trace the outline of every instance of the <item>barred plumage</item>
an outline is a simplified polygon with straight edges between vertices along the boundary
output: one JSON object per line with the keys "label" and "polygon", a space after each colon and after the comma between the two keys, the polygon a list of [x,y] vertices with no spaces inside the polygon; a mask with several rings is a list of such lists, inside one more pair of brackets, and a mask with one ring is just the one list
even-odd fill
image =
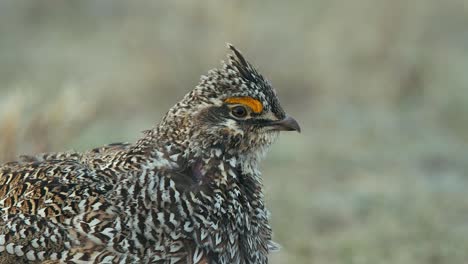
{"label": "barred plumage", "polygon": [[158,126],[146,132],[143,138],[133,144],[113,144],[83,153],[70,152],[21,157],[20,161],[4,164],[0,170],[0,263],[234,263],[267,263],[269,252],[277,246],[271,241],[271,229],[268,222],[268,212],[264,204],[260,173],[257,167],[259,160],[280,130],[300,130],[297,121],[285,115],[271,86],[234,47],[229,46],[233,52],[221,69],[211,70],[208,75],[201,78],[200,84],[173,107],[169,111]]}

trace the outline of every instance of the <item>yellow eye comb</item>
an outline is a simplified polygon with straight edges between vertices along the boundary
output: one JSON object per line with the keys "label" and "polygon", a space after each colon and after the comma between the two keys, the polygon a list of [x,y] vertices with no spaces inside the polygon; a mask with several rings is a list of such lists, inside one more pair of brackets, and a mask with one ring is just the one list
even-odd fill
{"label": "yellow eye comb", "polygon": [[263,106],[261,102],[251,97],[233,97],[225,99],[225,102],[231,104],[241,104],[247,106],[252,109],[252,110],[254,113],[258,113],[262,112],[263,108]]}

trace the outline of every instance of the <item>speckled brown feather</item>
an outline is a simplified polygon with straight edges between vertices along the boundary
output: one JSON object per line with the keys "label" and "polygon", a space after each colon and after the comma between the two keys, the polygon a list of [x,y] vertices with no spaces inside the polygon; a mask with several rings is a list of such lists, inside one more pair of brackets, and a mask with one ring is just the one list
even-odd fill
{"label": "speckled brown feather", "polygon": [[227,114],[226,98],[252,97],[263,105],[254,112],[263,120],[269,118],[282,119],[285,115],[271,86],[243,57],[234,47],[230,46],[234,53],[223,66],[202,77],[200,84],[171,109],[157,127],[146,132],[143,138],[133,144],[113,144],[82,153],[73,152],[40,154],[35,156],[22,156],[19,161],[7,163],[0,168],[0,263],[196,263],[268,263],[268,252],[275,248],[268,222],[268,212],[264,205],[261,178],[257,166],[259,159],[277,135],[275,131],[266,130],[263,126],[237,121]]}

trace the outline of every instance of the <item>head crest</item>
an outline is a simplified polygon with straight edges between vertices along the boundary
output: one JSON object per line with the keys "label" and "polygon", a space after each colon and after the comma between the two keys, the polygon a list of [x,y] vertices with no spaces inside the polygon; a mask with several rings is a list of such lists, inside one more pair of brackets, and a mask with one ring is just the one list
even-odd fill
{"label": "head crest", "polygon": [[229,49],[233,51],[233,54],[228,54],[229,62],[233,67],[234,66],[241,76],[243,78],[248,81],[256,83],[263,82],[265,82],[264,78],[260,75],[254,67],[247,61],[239,50],[232,45],[233,44],[228,43],[227,45]]}

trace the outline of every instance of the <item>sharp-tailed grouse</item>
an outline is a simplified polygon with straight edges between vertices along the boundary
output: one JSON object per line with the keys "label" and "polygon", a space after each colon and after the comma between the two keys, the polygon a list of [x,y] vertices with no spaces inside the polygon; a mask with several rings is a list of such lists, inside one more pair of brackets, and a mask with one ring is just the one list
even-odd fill
{"label": "sharp-tailed grouse", "polygon": [[234,47],[229,45],[232,52],[220,69],[211,70],[190,93],[169,110],[161,122],[134,144],[113,144],[83,153],[70,152],[25,156],[19,161],[0,166],[0,263],[240,263],[268,263],[268,253],[276,246],[271,240],[271,231],[268,220],[269,214],[265,207],[258,161],[281,130],[300,130],[298,123],[283,112],[274,89]]}

